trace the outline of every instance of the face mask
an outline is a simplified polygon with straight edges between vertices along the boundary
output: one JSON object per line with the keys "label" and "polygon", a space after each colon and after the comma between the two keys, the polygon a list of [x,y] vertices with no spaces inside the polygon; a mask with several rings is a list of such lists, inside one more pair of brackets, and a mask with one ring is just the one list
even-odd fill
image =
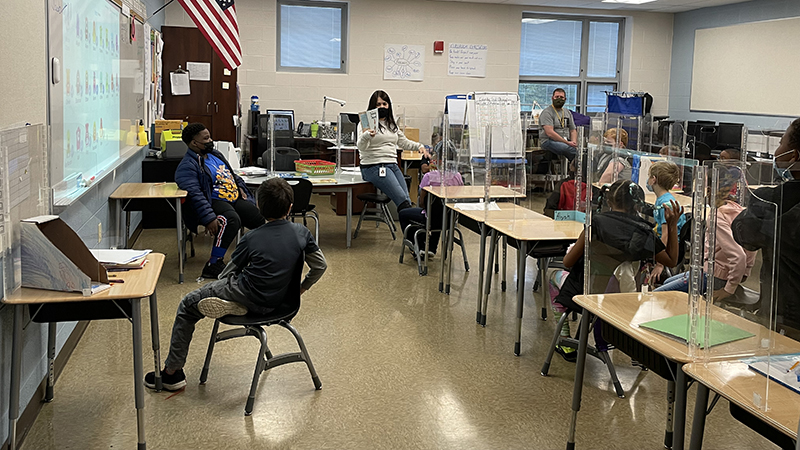
{"label": "face mask", "polygon": [[378,114],[380,119],[385,119],[390,116],[389,115],[390,113],[388,108],[378,108]]}
{"label": "face mask", "polygon": [[559,108],[563,107],[565,104],[566,100],[562,98],[554,98],[552,103],[554,107]]}
{"label": "face mask", "polygon": [[203,154],[205,154],[209,153],[214,150],[214,141],[210,141],[203,144],[203,147],[200,152]]}
{"label": "face mask", "polygon": [[654,193],[654,188],[648,183],[646,183],[646,187],[648,191],[652,193],[653,191]]}
{"label": "face mask", "polygon": [[773,169],[783,181],[793,181],[794,178],[789,168],[782,168],[777,165],[777,160],[773,158]]}

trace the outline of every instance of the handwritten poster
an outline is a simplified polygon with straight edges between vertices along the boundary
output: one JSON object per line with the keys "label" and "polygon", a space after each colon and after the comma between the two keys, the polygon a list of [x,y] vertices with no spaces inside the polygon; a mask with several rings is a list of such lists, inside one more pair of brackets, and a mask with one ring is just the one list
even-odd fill
{"label": "handwritten poster", "polygon": [[385,44],[384,63],[383,80],[397,80],[422,81],[424,74],[424,65],[425,45],[413,45]]}
{"label": "handwritten poster", "polygon": [[486,77],[486,62],[488,50],[488,46],[481,44],[470,44],[450,43],[448,53],[448,76],[478,77]]}

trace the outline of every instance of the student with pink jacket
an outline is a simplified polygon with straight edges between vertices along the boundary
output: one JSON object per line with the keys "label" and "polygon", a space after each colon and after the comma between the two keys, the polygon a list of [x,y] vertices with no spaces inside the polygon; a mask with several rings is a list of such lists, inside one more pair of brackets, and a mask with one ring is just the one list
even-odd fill
{"label": "student with pink jacket", "polygon": [[[745,303],[744,298],[745,293],[741,283],[748,278],[755,261],[756,252],[747,251],[734,240],[731,226],[735,218],[744,210],[742,206],[730,199],[730,194],[738,177],[736,173],[738,168],[727,168],[722,167],[717,196],[717,214],[715,228],[714,271],[713,294],[714,300],[724,300],[735,303]],[[689,271],[669,277],[656,291],[679,291],[688,292]]]}

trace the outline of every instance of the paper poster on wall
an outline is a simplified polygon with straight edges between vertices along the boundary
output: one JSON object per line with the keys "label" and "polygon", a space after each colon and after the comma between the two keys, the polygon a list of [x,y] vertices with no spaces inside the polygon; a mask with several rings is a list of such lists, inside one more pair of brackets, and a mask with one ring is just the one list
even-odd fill
{"label": "paper poster on wall", "polygon": [[486,63],[488,50],[488,46],[483,44],[472,44],[450,43],[448,51],[448,76],[478,77],[484,78],[486,75]]}
{"label": "paper poster on wall", "polygon": [[422,81],[424,72],[424,61],[425,45],[409,45],[385,44],[383,79],[390,80]]}
{"label": "paper poster on wall", "polygon": [[190,80],[197,81],[211,81],[211,64],[206,62],[186,62],[186,68],[190,75]]}

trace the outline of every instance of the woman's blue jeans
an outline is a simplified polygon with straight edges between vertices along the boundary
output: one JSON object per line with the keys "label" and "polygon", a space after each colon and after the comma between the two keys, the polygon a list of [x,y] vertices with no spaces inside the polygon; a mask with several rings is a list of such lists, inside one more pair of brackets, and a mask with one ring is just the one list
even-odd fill
{"label": "woman's blue jeans", "polygon": [[[371,183],[385,194],[398,206],[405,202],[411,203],[404,175],[396,163],[390,164],[382,164],[366,166],[361,166],[360,170],[363,179]],[[386,176],[380,177],[380,167],[386,167]]]}

